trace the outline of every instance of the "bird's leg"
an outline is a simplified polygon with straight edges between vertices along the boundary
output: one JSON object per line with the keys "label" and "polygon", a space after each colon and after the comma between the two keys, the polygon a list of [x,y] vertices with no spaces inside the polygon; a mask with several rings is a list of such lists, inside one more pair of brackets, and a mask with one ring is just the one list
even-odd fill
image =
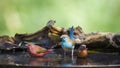
{"label": "bird's leg", "polygon": [[73,56],[74,50],[74,48],[72,48],[72,51],[71,56]]}
{"label": "bird's leg", "polygon": [[73,58],[74,48],[72,48],[72,52],[71,55],[73,61]]}

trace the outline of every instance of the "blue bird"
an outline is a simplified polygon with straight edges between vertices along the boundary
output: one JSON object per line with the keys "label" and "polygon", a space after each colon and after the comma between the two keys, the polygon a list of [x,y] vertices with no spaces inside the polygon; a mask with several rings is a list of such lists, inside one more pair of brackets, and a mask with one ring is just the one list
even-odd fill
{"label": "blue bird", "polygon": [[70,49],[72,49],[72,54],[71,55],[73,56],[75,46],[74,45],[74,41],[70,39],[71,38],[67,35],[62,35],[61,38],[62,39],[61,43],[61,47],[62,47],[64,51],[64,55],[66,55],[66,52]]}

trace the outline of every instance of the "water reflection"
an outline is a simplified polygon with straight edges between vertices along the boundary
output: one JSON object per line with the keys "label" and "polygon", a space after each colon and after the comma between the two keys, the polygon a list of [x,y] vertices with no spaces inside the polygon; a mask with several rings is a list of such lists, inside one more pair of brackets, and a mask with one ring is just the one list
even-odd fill
{"label": "water reflection", "polygon": [[88,65],[88,61],[87,58],[77,58],[76,63],[78,65]]}
{"label": "water reflection", "polygon": [[0,57],[0,63],[3,64],[14,64],[15,63],[13,57],[9,55],[8,56],[7,54],[3,56],[2,54]]}
{"label": "water reflection", "polygon": [[0,54],[0,64],[13,64],[11,65],[18,64],[22,65],[37,66],[64,66],[62,67],[77,65],[87,65],[85,66],[90,65],[116,65],[120,64],[120,57],[119,55],[111,54],[97,53],[99,54],[89,54],[87,58],[77,58],[75,55],[73,58],[70,56],[69,55],[63,58],[62,55],[54,53],[49,54],[43,57],[32,57],[26,52],[18,52],[14,53],[8,53]]}
{"label": "water reflection", "polygon": [[60,66],[71,66],[76,64],[76,58],[74,57],[68,56],[66,56],[59,61]]}
{"label": "water reflection", "polygon": [[50,58],[31,58],[29,61],[29,65],[36,66],[37,65],[38,66],[39,65],[44,66],[44,65],[48,66],[49,64]]}

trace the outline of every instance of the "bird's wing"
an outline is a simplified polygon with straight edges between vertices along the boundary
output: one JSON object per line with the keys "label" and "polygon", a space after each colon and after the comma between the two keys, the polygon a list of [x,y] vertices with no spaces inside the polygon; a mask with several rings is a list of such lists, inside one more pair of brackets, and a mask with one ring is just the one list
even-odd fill
{"label": "bird's wing", "polygon": [[39,46],[36,46],[35,48],[37,53],[39,53],[47,51],[48,50],[44,48]]}
{"label": "bird's wing", "polygon": [[75,45],[75,41],[70,39],[67,41],[69,42],[73,45]]}

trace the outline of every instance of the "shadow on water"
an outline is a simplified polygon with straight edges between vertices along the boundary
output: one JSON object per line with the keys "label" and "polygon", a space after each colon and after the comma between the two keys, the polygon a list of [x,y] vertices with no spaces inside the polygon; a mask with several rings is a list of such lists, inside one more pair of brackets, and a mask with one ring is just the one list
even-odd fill
{"label": "shadow on water", "polygon": [[76,54],[72,60],[71,56],[67,55],[69,56],[62,57],[62,55],[57,52],[53,52],[49,54],[44,56],[45,57],[32,57],[26,52],[17,52],[15,53],[1,53],[0,56],[0,65],[14,65],[29,66],[50,66],[65,67],[69,67],[74,66],[72,67],[77,66],[87,66],[85,67],[89,66],[87,67],[94,65],[92,66],[97,65],[97,66],[102,65],[107,65],[105,66],[115,65],[119,66],[120,62],[120,56],[116,54],[110,53],[96,53],[90,54],[86,57],[88,58],[78,58],[77,59]]}

